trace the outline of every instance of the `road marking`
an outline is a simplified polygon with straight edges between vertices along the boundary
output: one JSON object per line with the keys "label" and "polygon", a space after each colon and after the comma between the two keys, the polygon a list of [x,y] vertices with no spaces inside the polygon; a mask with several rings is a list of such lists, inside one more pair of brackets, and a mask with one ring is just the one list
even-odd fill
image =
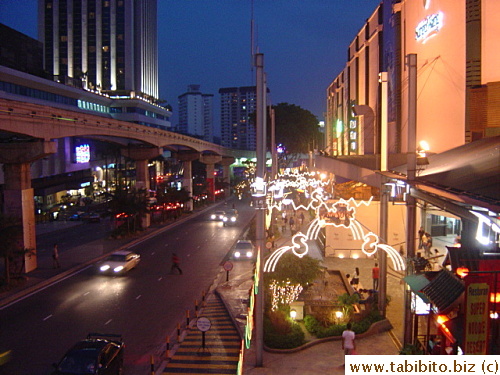
{"label": "road marking", "polygon": [[110,319],[104,324],[107,325],[112,322],[112,319]]}
{"label": "road marking", "polygon": [[86,296],[91,293],[88,291],[84,293],[83,296]]}
{"label": "road marking", "polygon": [[136,300],[140,299],[142,295],[138,295],[136,298]]}
{"label": "road marking", "polygon": [[151,255],[154,255],[155,253],[156,252],[152,252]]}
{"label": "road marking", "polygon": [[51,314],[49,315],[42,320],[45,321],[49,319],[54,315]]}
{"label": "road marking", "polygon": [[158,281],[161,281],[162,279],[162,277],[160,277],[159,276]]}

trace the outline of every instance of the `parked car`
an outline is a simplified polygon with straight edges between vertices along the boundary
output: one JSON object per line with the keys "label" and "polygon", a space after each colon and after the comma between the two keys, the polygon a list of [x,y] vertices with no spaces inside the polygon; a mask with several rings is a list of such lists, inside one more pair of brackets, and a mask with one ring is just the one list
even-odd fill
{"label": "parked car", "polygon": [[236,209],[232,209],[227,211],[226,211],[224,216],[223,217],[222,222],[223,220],[223,226],[232,225],[236,224],[237,222],[238,216],[238,212]]}
{"label": "parked car", "polygon": [[214,221],[222,221],[224,217],[225,213],[225,211],[216,211],[210,215],[210,219]]}
{"label": "parked car", "polygon": [[86,339],[75,344],[64,356],[58,363],[54,363],[55,371],[51,374],[56,375],[86,375],[90,374],[103,375],[123,375],[123,370],[124,344],[121,335],[113,334],[108,334],[90,333]]}
{"label": "parked car", "polygon": [[130,251],[125,250],[121,250],[113,253],[105,259],[105,260],[98,264],[98,269],[100,273],[105,274],[120,275],[125,273],[136,267],[140,260],[140,255]]}
{"label": "parked car", "polygon": [[100,214],[93,212],[89,212],[91,213],[85,213],[81,215],[80,216],[81,219],[86,222],[93,223],[99,223],[101,219]]}
{"label": "parked car", "polygon": [[81,220],[81,216],[77,213],[70,215],[68,218],[69,221],[77,221]]}
{"label": "parked car", "polygon": [[235,245],[232,252],[232,258],[235,260],[253,259],[254,257],[254,247],[251,241],[247,240],[238,240]]}

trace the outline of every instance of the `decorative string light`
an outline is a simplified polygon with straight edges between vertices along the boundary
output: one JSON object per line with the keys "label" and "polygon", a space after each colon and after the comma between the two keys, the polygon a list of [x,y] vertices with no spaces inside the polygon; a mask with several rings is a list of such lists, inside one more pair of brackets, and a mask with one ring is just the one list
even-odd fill
{"label": "decorative string light", "polygon": [[[292,245],[279,248],[273,252],[264,265],[264,272],[274,272],[276,265],[283,254],[290,250],[297,256],[301,258],[309,252],[307,241],[317,239],[321,228],[328,226],[349,229],[353,236],[354,240],[363,240],[362,250],[366,255],[371,256],[379,249],[385,251],[392,260],[395,270],[402,271],[406,267],[405,262],[399,252],[389,245],[379,243],[379,237],[372,232],[365,233],[362,226],[356,219],[356,209],[363,205],[369,207],[373,197],[366,201],[357,201],[352,197],[347,200],[342,198],[332,203],[328,204],[328,198],[325,194],[323,187],[329,184],[330,180],[326,182],[316,178],[320,174],[314,173],[285,172],[282,176],[270,184],[268,191],[272,194],[268,195],[268,217],[272,214],[273,209],[281,210],[290,203],[295,211],[302,209],[308,211],[313,209],[316,215],[307,228],[307,233],[297,232],[292,238]],[[305,192],[309,187],[314,189],[310,195],[310,202],[306,205],[296,205],[294,201],[284,199],[288,193],[283,193],[286,187],[291,187]]]}
{"label": "decorative string light", "polygon": [[283,281],[279,281],[273,280],[270,285],[272,301],[271,299],[272,310],[274,311],[277,310],[279,305],[288,305],[297,300],[304,287],[299,284],[292,284],[290,280]]}

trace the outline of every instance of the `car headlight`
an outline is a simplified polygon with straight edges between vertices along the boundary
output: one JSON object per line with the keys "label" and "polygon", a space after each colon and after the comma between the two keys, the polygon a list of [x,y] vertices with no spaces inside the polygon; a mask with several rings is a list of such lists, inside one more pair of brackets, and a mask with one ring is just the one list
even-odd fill
{"label": "car headlight", "polygon": [[235,251],[234,253],[234,257],[237,258],[238,258],[242,255],[241,254],[239,251]]}
{"label": "car headlight", "polygon": [[211,215],[211,219],[215,219],[216,217],[216,215]]}
{"label": "car headlight", "polygon": [[115,273],[121,272],[124,268],[123,266],[119,266],[115,268],[114,267],[114,272],[117,272]]}
{"label": "car headlight", "polygon": [[104,265],[100,267],[100,271],[103,272],[104,272],[110,269],[110,266],[108,265]]}
{"label": "car headlight", "polygon": [[231,220],[233,222],[237,221],[236,220],[236,217],[232,217]]}
{"label": "car headlight", "polygon": [[229,221],[228,220],[228,218],[224,217],[223,220],[225,222]]}
{"label": "car headlight", "polygon": [[246,258],[251,258],[253,256],[253,252],[251,251],[247,251],[246,256],[248,257]]}

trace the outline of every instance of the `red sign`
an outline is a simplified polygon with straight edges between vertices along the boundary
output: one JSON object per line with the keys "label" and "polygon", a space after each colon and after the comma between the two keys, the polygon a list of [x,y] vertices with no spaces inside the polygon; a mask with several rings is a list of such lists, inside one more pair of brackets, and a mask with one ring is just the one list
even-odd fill
{"label": "red sign", "polygon": [[463,350],[465,354],[472,355],[486,355],[488,350],[489,318],[489,308],[491,284],[491,278],[487,276],[468,275],[465,279],[465,340]]}

